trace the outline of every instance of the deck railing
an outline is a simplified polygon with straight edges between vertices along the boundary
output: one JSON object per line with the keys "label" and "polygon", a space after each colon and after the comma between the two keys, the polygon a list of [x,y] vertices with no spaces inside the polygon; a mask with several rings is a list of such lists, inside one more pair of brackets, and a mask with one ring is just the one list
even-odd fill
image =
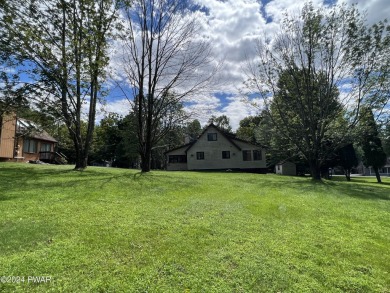
{"label": "deck railing", "polygon": [[46,162],[57,164],[66,164],[67,162],[67,157],[63,154],[58,152],[42,151],[40,152],[39,153],[39,160]]}

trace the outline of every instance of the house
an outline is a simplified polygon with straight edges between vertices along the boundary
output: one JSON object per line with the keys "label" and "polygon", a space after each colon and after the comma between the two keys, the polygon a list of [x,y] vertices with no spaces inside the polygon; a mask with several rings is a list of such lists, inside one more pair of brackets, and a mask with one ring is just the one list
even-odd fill
{"label": "house", "polygon": [[285,162],[281,162],[275,165],[275,173],[278,174],[283,175],[296,176],[297,174],[296,168],[296,164],[288,161],[283,161]]}
{"label": "house", "polygon": [[55,152],[55,148],[57,141],[45,131],[43,130],[37,125],[31,121],[25,119],[19,118],[14,114],[9,114],[7,115],[3,115],[0,120],[0,161],[20,161],[24,162],[41,160],[49,162],[58,159]]}
{"label": "house", "polygon": [[[358,169],[362,175],[369,176],[375,176],[375,172],[373,168],[371,167],[366,167],[361,163],[358,167]],[[388,156],[387,161],[384,167],[379,169],[380,176],[390,176],[390,156],[389,158]]]}
{"label": "house", "polygon": [[167,160],[167,170],[237,170],[266,173],[266,163],[264,149],[265,148],[237,138],[232,134],[226,133],[211,123],[202,133],[197,140],[166,152]]}

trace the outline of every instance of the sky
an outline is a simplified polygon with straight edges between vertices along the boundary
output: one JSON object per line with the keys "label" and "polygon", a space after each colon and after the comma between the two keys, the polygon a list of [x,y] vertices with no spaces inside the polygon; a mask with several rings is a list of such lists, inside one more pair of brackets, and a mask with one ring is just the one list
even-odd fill
{"label": "sky", "polygon": [[[298,14],[305,2],[297,0],[194,0],[201,8],[202,17],[198,18],[202,21],[203,34],[208,35],[212,43],[213,57],[223,61],[223,66],[219,73],[221,82],[207,95],[203,94],[194,97],[192,102],[186,109],[195,113],[192,119],[198,119],[203,126],[212,115],[218,116],[225,115],[229,118],[232,129],[236,130],[241,119],[258,113],[258,109],[245,102],[240,91],[243,87],[243,83],[246,79],[245,68],[248,58],[254,57],[255,41],[264,36],[272,36],[277,30],[285,12]],[[349,4],[356,3],[361,12],[367,11],[367,23],[372,23],[390,16],[390,0],[346,0],[342,1],[332,0],[312,0],[313,6],[318,7],[345,2]],[[113,91],[101,108],[108,112],[115,112],[121,115],[128,114],[130,107],[129,101],[117,91]],[[104,111],[99,111],[97,119],[104,117]]]}

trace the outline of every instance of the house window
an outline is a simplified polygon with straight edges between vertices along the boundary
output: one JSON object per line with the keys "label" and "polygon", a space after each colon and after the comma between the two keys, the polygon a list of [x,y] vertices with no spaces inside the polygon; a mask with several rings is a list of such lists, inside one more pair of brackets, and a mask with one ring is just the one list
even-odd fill
{"label": "house window", "polygon": [[249,150],[244,150],[242,151],[243,155],[243,161],[250,161],[252,160],[251,155],[251,151]]}
{"label": "house window", "polygon": [[230,151],[222,151],[222,159],[230,159]]}
{"label": "house window", "polygon": [[196,155],[197,160],[204,160],[204,152],[197,152]]}
{"label": "house window", "polygon": [[36,153],[37,151],[37,141],[30,139],[24,139],[23,146],[23,152],[28,153]]}
{"label": "house window", "polygon": [[253,159],[254,161],[261,160],[262,160],[262,151],[260,150],[253,150]]}
{"label": "house window", "polygon": [[169,155],[168,160],[169,163],[187,163],[187,156],[185,155]]}
{"label": "house window", "polygon": [[51,144],[45,143],[41,143],[40,151],[43,152],[50,152],[51,150]]}
{"label": "house window", "polygon": [[207,135],[208,141],[217,141],[217,133],[208,133]]}

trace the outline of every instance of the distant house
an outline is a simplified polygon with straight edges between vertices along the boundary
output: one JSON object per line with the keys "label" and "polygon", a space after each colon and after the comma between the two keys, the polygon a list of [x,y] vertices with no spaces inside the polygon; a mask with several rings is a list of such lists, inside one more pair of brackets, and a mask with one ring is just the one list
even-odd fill
{"label": "distant house", "polygon": [[0,161],[35,161],[39,160],[48,162],[54,160],[55,152],[55,146],[57,142],[55,139],[37,125],[31,121],[17,117],[13,113],[2,117],[0,117]]}
{"label": "distant house", "polygon": [[[362,175],[369,176],[375,176],[375,172],[373,168],[371,167],[366,167],[362,164],[360,164],[360,165],[358,168],[362,174]],[[387,161],[384,167],[379,169],[379,172],[381,176],[390,176],[390,156],[389,158],[388,156]]]}
{"label": "distant house", "polygon": [[275,173],[277,174],[284,175],[288,175],[293,176],[297,175],[296,164],[288,161],[284,161],[277,164],[276,163],[275,169]]}
{"label": "distant house", "polygon": [[211,123],[202,133],[197,140],[166,152],[167,160],[167,170],[239,170],[255,172],[265,172],[266,168],[265,151],[263,147],[251,143],[237,138],[232,134],[226,133]]}

